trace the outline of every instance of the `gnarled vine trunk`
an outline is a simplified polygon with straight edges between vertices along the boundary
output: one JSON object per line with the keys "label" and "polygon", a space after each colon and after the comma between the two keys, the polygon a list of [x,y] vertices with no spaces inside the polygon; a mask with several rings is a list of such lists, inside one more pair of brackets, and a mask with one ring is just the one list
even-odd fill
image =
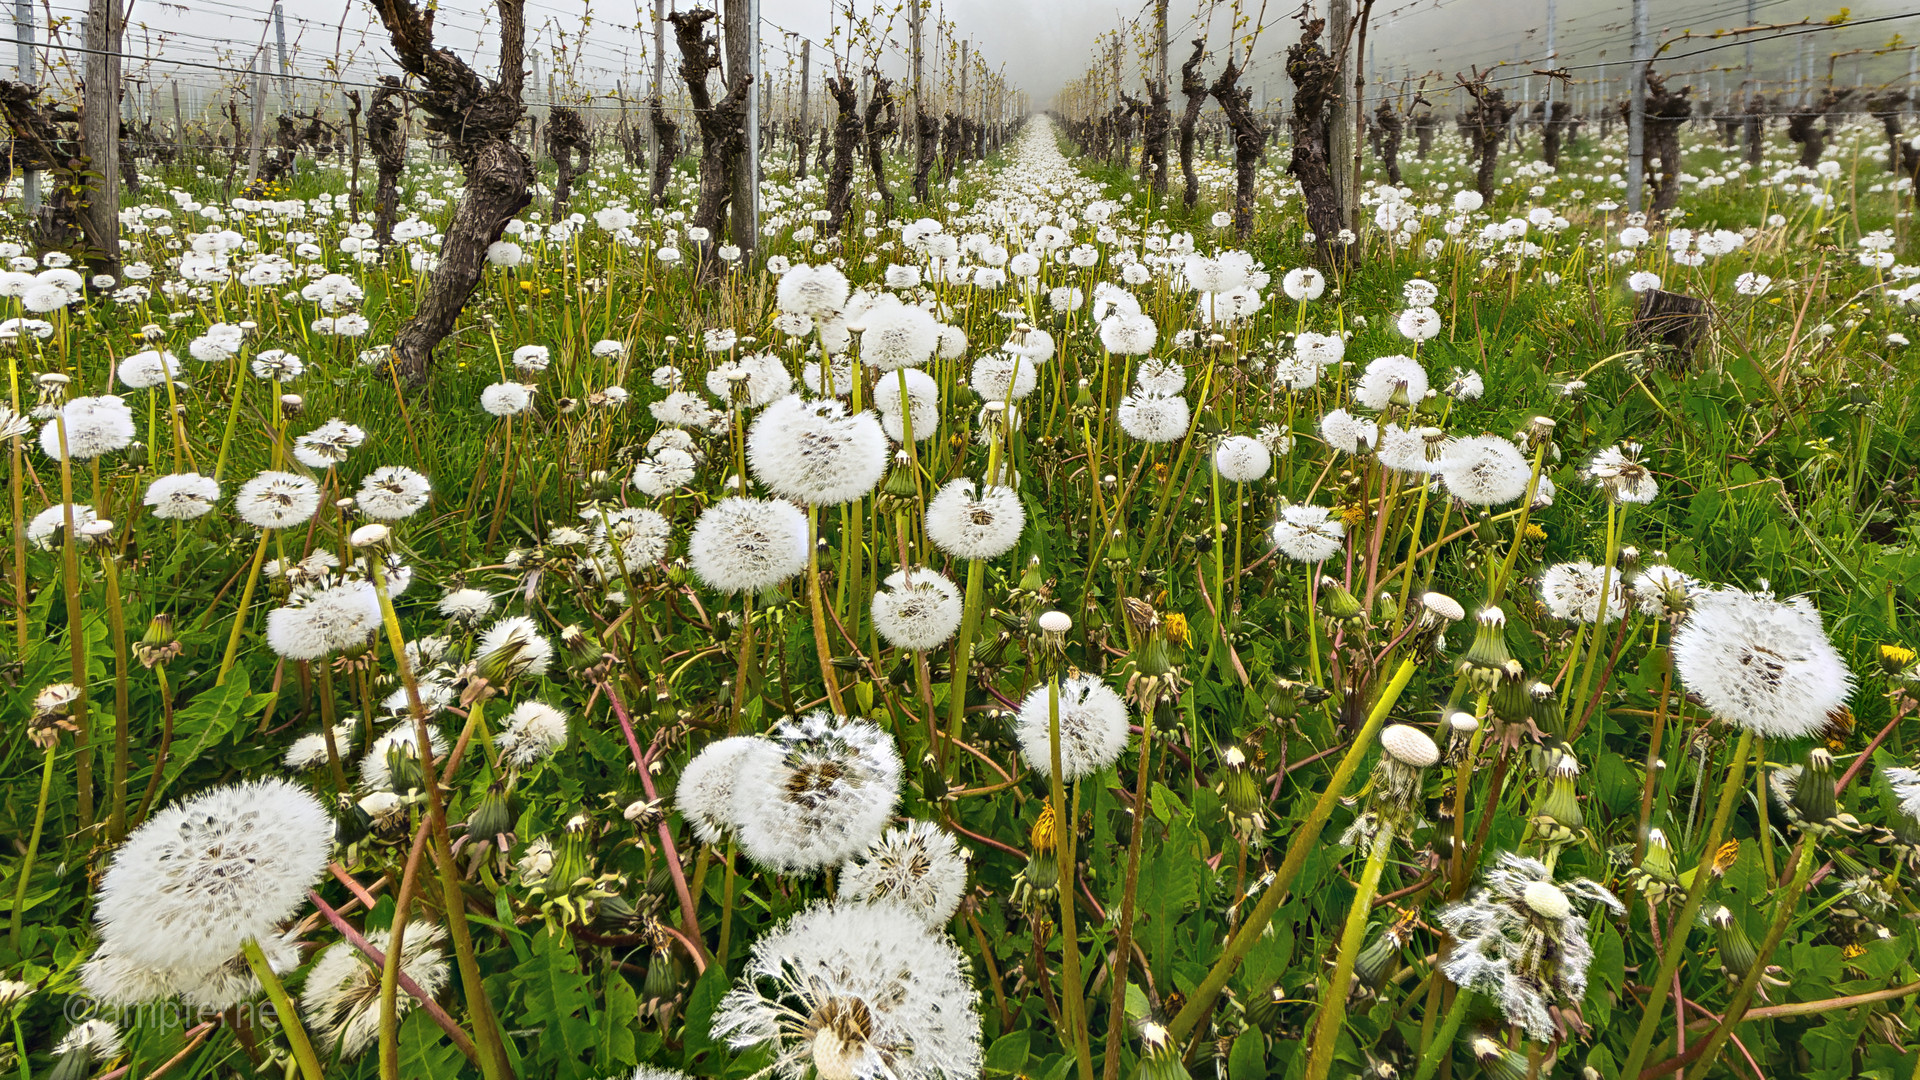
{"label": "gnarled vine trunk", "polygon": [[485,81],[451,51],[433,43],[433,12],[420,10],[411,0],[377,0],[377,7],[402,67],[424,85],[415,92],[429,130],[443,134],[448,152],[465,176],[464,192],[441,247],[439,260],[415,315],[400,328],[393,341],[393,364],[416,387],[427,381],[435,348],[453,329],[464,306],[484,274],[487,248],[500,238],[508,221],[531,201],[532,163],[513,138],[524,113],[521,95],[524,76],[524,0],[499,0],[499,78]]}
{"label": "gnarled vine trunk", "polygon": [[827,206],[829,217],[825,224],[824,233],[829,236],[839,235],[851,208],[851,187],[856,149],[861,142],[862,124],[856,88],[852,75],[826,79],[826,87],[836,106],[836,116],[833,128],[834,148],[832,167],[828,177]]}
{"label": "gnarled vine trunk", "polygon": [[1339,64],[1317,43],[1326,23],[1318,19],[1304,23],[1299,43],[1288,47],[1286,71],[1295,88],[1290,125],[1292,146],[1288,170],[1300,185],[1309,227],[1315,235],[1315,246],[1321,262],[1332,268],[1345,263],[1348,248],[1338,243],[1338,234],[1343,227],[1342,194],[1332,174],[1332,110],[1339,93]]}
{"label": "gnarled vine trunk", "polygon": [[1474,106],[1462,119],[1462,128],[1477,158],[1476,175],[1476,188],[1484,200],[1490,203],[1494,195],[1499,146],[1506,135],[1509,123],[1518,107],[1506,101],[1503,91],[1490,86],[1480,77],[1465,84],[1465,88],[1474,101]]}
{"label": "gnarled vine trunk", "polygon": [[660,207],[664,205],[666,191],[678,153],[679,125],[668,116],[662,98],[656,95],[652,98],[650,106],[650,122],[655,135],[657,150],[651,178],[650,200],[653,206]]}
{"label": "gnarled vine trunk", "polygon": [[894,216],[895,197],[885,175],[884,141],[897,130],[899,122],[897,104],[891,93],[891,80],[877,77],[866,110],[864,122],[867,160],[876,188],[882,198],[884,216],[890,219]]}
{"label": "gnarled vine trunk", "polygon": [[1403,133],[1403,121],[1390,102],[1382,101],[1374,114],[1375,124],[1374,129],[1378,134],[1379,145],[1378,153],[1390,183],[1396,186],[1401,184],[1402,178],[1398,160],[1398,155]]}
{"label": "gnarled vine trunk", "polygon": [[1230,57],[1228,65],[1210,88],[1210,92],[1225,113],[1233,133],[1236,186],[1233,222],[1237,238],[1244,245],[1252,236],[1255,174],[1267,133],[1256,117],[1251,106],[1252,88],[1237,85],[1242,72],[1236,58]]}
{"label": "gnarled vine trunk", "polygon": [[752,90],[749,72],[733,73],[725,95],[715,103],[707,87],[707,75],[721,67],[719,37],[708,32],[707,24],[718,14],[708,8],[670,14],[682,60],[679,69],[701,136],[698,203],[690,226],[706,230],[707,238],[699,242],[703,275],[717,274],[720,262],[712,253],[724,233],[738,170],[744,157],[746,112]]}
{"label": "gnarled vine trunk", "polygon": [[546,137],[549,154],[556,161],[557,177],[552,206],[552,216],[557,219],[564,217],[571,196],[573,181],[590,166],[592,143],[585,123],[578,110],[560,105],[552,109],[548,120]]}
{"label": "gnarled vine trunk", "polygon": [[377,171],[375,199],[375,239],[383,248],[391,243],[398,205],[397,179],[405,164],[406,138],[400,124],[401,112],[395,101],[404,93],[402,82],[394,76],[383,76],[374,95],[368,116],[368,136]]}
{"label": "gnarled vine trunk", "polygon": [[1658,177],[1649,210],[1657,217],[1677,207],[1682,160],[1680,129],[1692,112],[1692,103],[1686,98],[1692,87],[1683,87],[1677,92],[1668,91],[1663,78],[1649,73],[1647,80],[1646,110],[1644,120],[1648,154],[1657,162]]}
{"label": "gnarled vine trunk", "polygon": [[1181,69],[1181,90],[1185,98],[1185,105],[1179,125],[1179,157],[1185,186],[1183,202],[1189,209],[1197,203],[1199,191],[1198,180],[1193,161],[1195,149],[1197,122],[1208,96],[1208,87],[1200,70],[1205,54],[1206,41],[1202,38],[1193,40],[1193,52]]}

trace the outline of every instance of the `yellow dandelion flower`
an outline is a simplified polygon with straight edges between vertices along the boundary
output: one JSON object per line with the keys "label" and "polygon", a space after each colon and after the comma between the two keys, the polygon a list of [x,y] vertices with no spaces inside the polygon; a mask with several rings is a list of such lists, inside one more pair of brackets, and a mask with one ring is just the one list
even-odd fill
{"label": "yellow dandelion flower", "polygon": [[1162,621],[1168,640],[1176,643],[1184,647],[1191,644],[1191,629],[1188,621],[1184,614],[1175,612],[1167,614]]}
{"label": "yellow dandelion flower", "polygon": [[1037,854],[1050,854],[1055,848],[1056,833],[1055,824],[1055,816],[1050,803],[1043,806],[1041,813],[1034,825],[1030,837],[1030,845]]}

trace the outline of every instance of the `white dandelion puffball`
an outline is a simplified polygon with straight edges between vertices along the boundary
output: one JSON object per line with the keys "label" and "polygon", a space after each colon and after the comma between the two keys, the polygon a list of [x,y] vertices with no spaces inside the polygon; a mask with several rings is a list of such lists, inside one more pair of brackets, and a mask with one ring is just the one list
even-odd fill
{"label": "white dandelion puffball", "polygon": [[305,903],[307,890],[324,874],[332,849],[333,821],[321,803],[299,786],[283,780],[269,779],[216,788],[168,807],[137,828],[114,855],[99,887],[96,918],[103,943],[131,962],[150,967],[211,970],[233,958],[249,940],[265,941]]}
{"label": "white dandelion puffball", "polygon": [[1345,533],[1344,524],[1326,507],[1311,505],[1294,505],[1284,507],[1270,534],[1273,545],[1284,555],[1298,562],[1319,563],[1343,551]]}
{"label": "white dandelion puffball", "polygon": [[[1077,674],[1060,681],[1058,695],[1060,757],[1063,780],[1072,781],[1095,774],[1116,762],[1126,747],[1129,732],[1128,715],[1124,699],[1095,675]],[[1019,709],[1016,734],[1027,766],[1044,775],[1051,775],[1052,761],[1050,688],[1042,684],[1029,693]]]}
{"label": "white dandelion puffball", "polygon": [[[323,950],[308,971],[300,997],[300,1008],[307,1027],[317,1036],[324,1053],[351,1060],[373,1045],[379,1036],[381,971],[349,942],[337,942]],[[446,930],[435,924],[418,919],[408,922],[400,951],[400,970],[431,998],[437,996],[450,982],[450,967],[444,949]],[[393,938],[389,929],[367,932],[367,944],[384,957]],[[396,996],[396,1013],[402,1017],[416,1005],[411,994],[402,993]]]}
{"label": "white dandelion puffball", "polygon": [[448,591],[438,603],[436,610],[441,616],[467,627],[475,627],[493,611],[493,597],[483,590],[472,588],[459,588]]}
{"label": "white dandelion puffball", "polygon": [[1417,405],[1427,392],[1429,384],[1425,370],[1412,358],[1402,355],[1390,355],[1377,358],[1369,363],[1354,390],[1355,401],[1369,409],[1381,412],[1391,405]]}
{"label": "white dandelion puffball", "polygon": [[116,373],[118,380],[129,389],[147,389],[163,385],[169,381],[179,381],[180,363],[176,355],[166,350],[146,350],[127,357],[118,366]]}
{"label": "white dandelion puffball", "polygon": [[967,859],[952,836],[934,822],[912,819],[903,827],[894,828],[862,854],[848,861],[841,869],[836,897],[843,902],[895,902],[921,917],[931,929],[942,927],[953,917],[964,894],[968,875]]}
{"label": "white dandelion puffball", "polygon": [[406,466],[385,466],[375,470],[364,479],[356,499],[356,506],[362,515],[376,521],[396,521],[406,518],[425,506],[431,493],[431,485],[425,476]]}
{"label": "white dandelion puffball", "polygon": [[1516,501],[1524,497],[1532,474],[1531,464],[1511,441],[1497,436],[1472,436],[1448,440],[1433,468],[1450,494],[1469,505],[1494,506]]}
{"label": "white dandelion puffball", "polygon": [[220,485],[214,479],[195,473],[182,473],[158,477],[148,488],[144,497],[145,504],[153,508],[154,515],[164,520],[192,520],[211,512],[220,496]]}
{"label": "white dandelion puffball", "polygon": [[843,717],[821,710],[802,718],[782,720],[742,755],[734,782],[733,807],[741,849],[756,864],[779,873],[806,873],[838,865],[880,838],[898,802],[902,767],[891,736],[870,722]]}
{"label": "white dandelion puffball", "polygon": [[1825,727],[1829,714],[1845,706],[1854,684],[1852,673],[1825,633],[1819,613],[1804,596],[1778,601],[1769,593],[1723,588],[1696,592],[1691,613],[1672,635],[1672,657],[1684,687],[1698,695],[1714,718],[1770,738],[1802,738]]}
{"label": "white dandelion puffball", "polygon": [[1147,443],[1167,443],[1179,441],[1186,436],[1192,416],[1188,402],[1179,394],[1163,394],[1140,390],[1122,398],[1117,407],[1116,418],[1121,429],[1129,436]]}
{"label": "white dandelion puffball", "polygon": [[[37,548],[43,550],[52,549],[56,538],[67,527],[68,504],[56,504],[38,513],[28,524],[25,531],[28,540]],[[90,506],[82,504],[72,504],[73,530],[84,538],[86,527],[99,519]]]}
{"label": "white dandelion puffball", "polygon": [[961,595],[954,583],[939,572],[922,567],[915,567],[908,571],[896,571],[885,579],[885,587],[873,595],[871,611],[874,628],[885,641],[896,647],[925,652],[944,644],[958,629],[963,613]]}
{"label": "white dandelion puffball", "polygon": [[735,786],[743,756],[765,740],[755,736],[734,736],[710,743],[691,759],[682,771],[673,798],[676,805],[701,843],[716,844],[738,826],[733,807]]}
{"label": "white dandelion puffball", "polygon": [[310,478],[284,472],[268,471],[256,475],[241,486],[235,498],[234,505],[236,513],[249,524],[262,529],[284,529],[304,524],[318,509],[320,501],[319,485]]}
{"label": "white dandelion puffball", "polygon": [[377,594],[370,583],[356,580],[325,588],[299,587],[289,598],[288,605],[269,610],[266,627],[266,640],[276,654],[291,661],[312,660],[362,645],[380,627],[382,617]]}
{"label": "white dandelion puffball", "polygon": [[524,768],[550,756],[566,744],[568,736],[568,718],[562,710],[538,701],[528,701],[517,706],[505,719],[497,742],[505,760],[512,765]]}
{"label": "white dandelion puffball", "polygon": [[334,417],[312,431],[296,438],[291,455],[302,464],[317,470],[325,470],[345,462],[353,449],[363,444],[367,437],[364,429]]}
{"label": "white dandelion puffball", "polygon": [[819,317],[826,317],[838,313],[846,304],[849,294],[849,283],[843,272],[831,265],[812,266],[798,263],[781,276],[776,292],[776,304],[782,312]]}
{"label": "white dandelion puffball", "polygon": [[696,576],[711,588],[727,593],[771,588],[805,571],[808,557],[808,526],[804,512],[785,500],[758,500],[735,496],[726,498],[704,510],[691,532],[688,555]]}
{"label": "white dandelion puffball", "polygon": [[1237,483],[1253,482],[1263,478],[1271,468],[1272,452],[1256,438],[1235,434],[1221,440],[1214,450],[1214,465],[1223,479]]}
{"label": "white dandelion puffball", "polygon": [[876,304],[863,315],[865,330],[861,337],[860,356],[862,362],[883,373],[902,367],[916,367],[927,362],[940,344],[940,324],[925,309],[897,302]]}
{"label": "white dandelion puffball", "polygon": [[1396,321],[1396,328],[1403,337],[1416,342],[1429,340],[1436,336],[1443,327],[1443,321],[1436,310],[1426,305],[1407,309],[1402,312]]}
{"label": "white dandelion puffball", "polygon": [[1321,437],[1331,449],[1344,454],[1359,454],[1371,449],[1377,444],[1380,429],[1374,420],[1355,416],[1346,409],[1333,409],[1323,416],[1320,425]]}
{"label": "white dandelion puffball", "polygon": [[1554,564],[1542,572],[1540,583],[1542,599],[1550,614],[1562,620],[1589,624],[1599,620],[1602,594],[1602,576],[1606,577],[1606,622],[1616,622],[1622,617],[1627,603],[1620,574],[1617,568],[1609,573],[1589,561],[1580,560]]}
{"label": "white dandelion puffball", "polygon": [[1100,324],[1099,334],[1103,348],[1114,355],[1144,355],[1150,352],[1158,342],[1158,329],[1152,317],[1136,312],[1130,313],[1122,312],[1107,316]]}
{"label": "white dandelion puffball", "polygon": [[667,555],[672,535],[671,523],[659,512],[644,507],[628,507],[610,511],[584,510],[581,516],[593,526],[592,546],[595,556],[611,564],[612,576],[618,576],[622,570],[631,573],[656,564]]}
{"label": "white dandelion puffball", "polygon": [[890,376],[876,380],[873,393],[874,403],[880,414],[882,427],[889,438],[898,443],[904,440],[905,433],[900,410],[901,378],[905,378],[907,399],[911,405],[910,419],[914,441],[919,442],[930,438],[937,433],[939,422],[939,384],[933,377],[918,369],[903,369]]}
{"label": "white dandelion puffball", "polygon": [[636,489],[651,497],[660,498],[691,482],[697,474],[697,461],[688,451],[672,446],[664,446],[636,464],[631,480]]}
{"label": "white dandelion puffball", "polygon": [[973,479],[961,478],[947,483],[928,503],[925,516],[926,535],[939,549],[956,558],[989,560],[1001,556],[1016,546],[1025,524],[1025,512],[1017,493],[1007,487],[987,486],[977,494]]}
{"label": "white dandelion puffball", "polygon": [[868,410],[848,417],[844,403],[831,399],[808,402],[793,394],[768,406],[749,428],[746,447],[748,462],[755,476],[776,495],[817,506],[835,506],[862,498],[876,487],[885,473],[888,459],[888,441],[875,415]]}
{"label": "white dandelion puffball", "polygon": [[1135,372],[1136,386],[1142,391],[1159,394],[1181,394],[1186,387],[1187,375],[1185,368],[1179,362],[1153,358],[1140,362]]}
{"label": "white dandelion puffball", "polygon": [[983,356],[975,361],[969,380],[969,387],[985,401],[1017,402],[1029,397],[1037,386],[1038,364],[1030,358],[1009,352],[999,352]]}
{"label": "white dandelion puffball", "polygon": [[713,1033],[736,1050],[770,1044],[776,1052],[768,1071],[782,1080],[973,1080],[981,1071],[980,1020],[966,956],[945,936],[932,932],[915,913],[895,903],[864,904],[843,902],[814,904],[756,942],[745,970],[714,1016]]}
{"label": "white dandelion puffball", "polygon": [[[732,407],[743,405],[749,408],[761,408],[785,397],[792,392],[792,377],[782,361],[772,353],[760,353],[728,360],[716,365],[707,375],[706,385],[710,393]],[[744,400],[735,400],[735,384],[744,387]]]}
{"label": "white dandelion puffball", "polygon": [[512,382],[502,382],[489,385],[481,393],[480,401],[482,409],[491,415],[505,417],[516,415],[529,409],[533,403],[534,387]]}
{"label": "white dandelion puffball", "polygon": [[[58,462],[68,456],[77,461],[86,461],[126,448],[135,437],[135,424],[130,408],[117,396],[74,397],[61,406],[57,418],[47,422],[40,431],[40,447],[48,457]],[[66,455],[62,453],[63,427]]]}
{"label": "white dandelion puffball", "polygon": [[1296,268],[1288,271],[1283,278],[1282,288],[1286,295],[1297,302],[1310,302],[1318,299],[1324,291],[1327,279],[1317,270],[1312,268]]}

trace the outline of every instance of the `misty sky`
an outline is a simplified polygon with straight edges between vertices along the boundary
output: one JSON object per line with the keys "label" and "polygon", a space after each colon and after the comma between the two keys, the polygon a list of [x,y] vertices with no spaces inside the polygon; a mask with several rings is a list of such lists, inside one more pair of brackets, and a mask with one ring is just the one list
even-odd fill
{"label": "misty sky", "polygon": [[[1503,65],[1503,76],[1545,66],[1547,0],[1380,0],[1375,5],[1370,50],[1378,78],[1430,75],[1436,83],[1475,66]],[[1117,6],[1107,0],[935,0],[937,12],[1039,107],[1045,107],[1062,84],[1088,70],[1097,36],[1125,25],[1151,31],[1152,6]],[[263,43],[272,52],[271,0],[133,0],[126,51],[151,63],[130,62],[129,74],[154,87],[211,88],[233,76],[184,66],[192,63],[244,69]],[[543,79],[561,54],[571,59],[575,83],[606,92],[622,81],[632,93],[644,93],[651,77],[651,7],[635,0],[528,0],[529,52],[538,54]],[[1852,26],[1757,46],[1756,67],[1767,77],[1784,79],[1805,47],[1822,78],[1831,54],[1900,47],[1886,55],[1843,55],[1834,60],[1837,79],[1878,84],[1905,77],[1913,50],[1904,44],[1920,37],[1920,13],[1900,0],[1850,0]],[[284,15],[295,70],[362,82],[392,68],[377,16],[367,0],[291,0]],[[1558,0],[1558,57],[1579,78],[1594,78],[1627,56],[1629,0]],[[843,48],[848,0],[762,0],[763,42],[770,85],[778,88],[796,63],[800,36],[811,39],[816,86],[837,12]],[[1649,0],[1654,35],[1664,41],[1686,29],[1700,35],[1744,25],[1749,2],[1762,23],[1822,22],[1839,9],[1800,0]],[[1299,9],[1267,6],[1249,81],[1261,102],[1281,93],[1280,53],[1299,35],[1293,20]],[[440,40],[470,58],[491,47],[492,0],[441,0]],[[1216,54],[1226,48],[1232,7],[1173,0],[1170,19],[1176,68],[1189,40],[1206,33]],[[1745,49],[1737,46],[1675,59],[1671,68],[1714,90],[1716,78],[1737,83]],[[856,15],[890,27],[893,46],[881,64],[902,71],[908,24],[903,9],[853,0]],[[83,0],[52,0],[52,14],[74,20],[60,40],[76,43]],[[1122,70],[1130,82],[1140,78],[1130,30]],[[1679,41],[1671,55],[1707,48],[1717,42]],[[301,99],[311,101],[320,84],[298,84]],[[1259,17],[1258,0],[1244,12]]]}

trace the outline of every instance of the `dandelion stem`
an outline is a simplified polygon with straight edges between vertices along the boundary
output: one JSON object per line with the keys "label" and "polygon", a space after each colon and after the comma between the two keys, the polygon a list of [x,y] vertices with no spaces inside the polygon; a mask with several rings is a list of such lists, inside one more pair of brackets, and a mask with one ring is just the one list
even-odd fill
{"label": "dandelion stem", "polygon": [[68,628],[71,677],[78,694],[71,708],[71,718],[76,727],[77,763],[77,794],[80,830],[89,830],[94,824],[93,758],[91,744],[86,646],[80,599],[79,547],[81,542],[73,500],[72,463],[63,409],[54,414],[60,449],[60,465],[64,523],[62,546],[63,585]]}
{"label": "dandelion stem", "polygon": [[1124,1003],[1131,958],[1133,918],[1146,817],[1144,810],[1148,796],[1153,728],[1152,716],[1146,716],[1142,728],[1138,774],[1134,796],[1134,825],[1129,838],[1126,870],[1114,948],[1117,967],[1110,981],[1112,1005],[1110,1010],[1102,1073],[1103,1080],[1117,1080],[1121,1049],[1126,1032]]}
{"label": "dandelion stem", "polygon": [[846,710],[832,665],[832,650],[829,642],[820,581],[819,556],[819,507],[811,504],[808,508],[808,555],[807,586],[818,660],[827,695],[836,715],[846,715]]}
{"label": "dandelion stem", "polygon": [[256,588],[270,538],[274,530],[264,529],[250,565],[224,656],[215,681],[216,686],[223,685],[234,666],[251,601]]}
{"label": "dandelion stem", "polygon": [[1319,1019],[1314,1032],[1305,1080],[1325,1080],[1330,1071],[1337,1042],[1346,1017],[1346,1001],[1352,980],[1354,964],[1359,952],[1394,834],[1393,826],[1383,822],[1377,828],[1365,866],[1347,916],[1330,980],[1321,996]]}
{"label": "dandelion stem", "polygon": [[1049,675],[1050,798],[1054,809],[1055,847],[1060,857],[1061,871],[1058,895],[1061,909],[1062,987],[1062,1009],[1067,1041],[1074,1051],[1081,1080],[1094,1080],[1085,1014],[1084,988],[1081,976],[1075,912],[1076,856],[1072,846],[1075,836],[1069,814],[1077,814],[1077,785],[1074,811],[1066,807],[1061,754],[1059,679],[1057,671]]}
{"label": "dandelion stem", "polygon": [[[1473,992],[1464,988],[1458,988],[1433,1043],[1426,1049],[1415,1076],[1415,1080],[1431,1080],[1442,1064],[1450,1059],[1454,1041],[1463,1020]],[[1622,1077],[1629,1075],[1623,1072]]]}
{"label": "dandelion stem", "polygon": [[125,837],[127,828],[127,795],[130,758],[130,691],[128,677],[126,629],[121,595],[117,553],[104,548],[101,559],[106,590],[107,612],[114,653],[115,669],[115,729],[108,830],[109,840],[116,842]]}
{"label": "dandelion stem", "polygon": [[[466,902],[460,875],[452,857],[450,838],[426,713],[405,649],[405,643],[388,589],[382,553],[370,552],[366,562],[371,572],[391,653],[408,697],[410,711],[416,723],[418,753],[427,800],[428,820],[450,937],[453,942],[469,1015],[481,1053],[482,1071],[487,1080],[506,1080],[513,1075],[496,1018],[478,966],[466,913]],[[473,727],[482,709],[477,701],[469,714],[469,727]],[[394,953],[400,952],[398,939],[390,946]]]}
{"label": "dandelion stem", "polygon": [[1501,600],[1524,541],[1531,511],[1536,495],[1548,446],[1547,440],[1542,439],[1535,450],[1530,477],[1515,526],[1514,537],[1507,554],[1497,570],[1490,587],[1488,601],[1489,605],[1497,605]]}
{"label": "dandelion stem", "polygon": [[272,968],[256,939],[249,939],[243,947],[247,961],[270,999],[279,1018],[293,1057],[305,1080],[323,1080],[324,1074],[296,1009],[285,988]]}
{"label": "dandelion stem", "polygon": [[[1751,730],[1743,729],[1732,756],[1717,808],[1681,909],[1673,922],[1674,931],[1668,939],[1656,974],[1646,985],[1662,989],[1670,984],[1686,952],[1687,938],[1705,898],[1713,864],[1735,803],[1744,791],[1744,777],[1754,738]],[[1650,996],[1631,1044],[1626,1062],[1618,1075],[1622,1077],[1638,1077],[1650,1051],[1654,1035],[1664,1012],[1667,995],[1657,992]],[[1757,963],[1752,970],[1761,970]]]}
{"label": "dandelion stem", "polygon": [[9,942],[14,954],[21,954],[20,939],[25,898],[43,832],[58,749],[58,739],[49,743],[44,753],[40,784],[33,825],[28,846],[18,869],[9,922]]}
{"label": "dandelion stem", "polygon": [[1209,1010],[1237,966],[1258,940],[1286,897],[1311,852],[1316,849],[1321,832],[1373,744],[1385,718],[1412,677],[1416,666],[1412,658],[1403,659],[1377,700],[1306,820],[1295,831],[1279,871],[1220,956],[1168,1027],[1171,1040],[1183,1041]]}

